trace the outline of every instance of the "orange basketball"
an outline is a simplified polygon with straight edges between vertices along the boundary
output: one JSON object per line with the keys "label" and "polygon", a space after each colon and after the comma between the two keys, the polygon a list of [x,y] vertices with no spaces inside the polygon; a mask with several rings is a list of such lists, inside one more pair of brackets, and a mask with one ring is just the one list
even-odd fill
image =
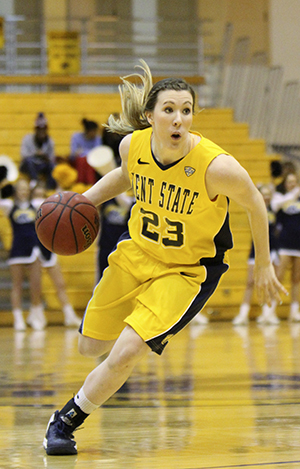
{"label": "orange basketball", "polygon": [[73,255],[85,251],[93,242],[98,235],[100,222],[98,212],[95,206],[83,195],[70,191],[63,191],[50,196],[42,203],[38,210],[35,223],[35,227],[38,238],[45,247],[52,252],[62,255]]}

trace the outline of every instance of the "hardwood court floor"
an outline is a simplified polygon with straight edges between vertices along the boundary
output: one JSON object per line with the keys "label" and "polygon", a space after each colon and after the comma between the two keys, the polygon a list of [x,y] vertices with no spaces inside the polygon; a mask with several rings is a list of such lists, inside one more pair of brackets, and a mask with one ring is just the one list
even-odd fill
{"label": "hardwood court floor", "polygon": [[293,469],[300,468],[300,324],[292,326],[283,320],[279,326],[258,327],[254,322],[248,327],[235,328],[228,322],[212,323],[207,326],[189,326],[170,343],[161,358],[152,353],[137,367],[126,385],[100,409],[88,418],[83,429],[75,433],[79,451],[77,456],[46,456],[42,444],[46,425],[53,410],[60,407],[78,390],[87,374],[95,365],[95,361],[80,356],[77,351],[77,331],[51,325],[43,332],[28,331],[16,334],[11,327],[1,327],[0,332],[1,363],[0,368],[1,383],[0,404],[0,468],[103,469],[181,469],[270,468]]}

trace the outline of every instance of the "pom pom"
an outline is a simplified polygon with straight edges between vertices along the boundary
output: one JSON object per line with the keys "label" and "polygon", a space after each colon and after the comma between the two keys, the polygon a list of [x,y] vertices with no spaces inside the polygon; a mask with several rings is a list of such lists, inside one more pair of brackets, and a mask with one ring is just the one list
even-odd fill
{"label": "pom pom", "polygon": [[1,198],[3,199],[8,198],[13,196],[15,191],[14,188],[15,187],[11,184],[6,184],[1,190]]}
{"label": "pom pom", "polygon": [[8,170],[6,166],[1,165],[0,168],[0,182],[1,182],[7,178],[7,176]]}
{"label": "pom pom", "polygon": [[79,182],[79,183],[74,184],[71,189],[73,191],[77,193],[82,194],[91,187],[92,187],[91,185],[87,185],[83,183]]}
{"label": "pom pom", "polygon": [[72,168],[68,163],[63,163],[56,165],[52,172],[52,176],[63,190],[67,190],[71,188],[72,185],[76,182],[78,177],[78,173],[76,169]]}

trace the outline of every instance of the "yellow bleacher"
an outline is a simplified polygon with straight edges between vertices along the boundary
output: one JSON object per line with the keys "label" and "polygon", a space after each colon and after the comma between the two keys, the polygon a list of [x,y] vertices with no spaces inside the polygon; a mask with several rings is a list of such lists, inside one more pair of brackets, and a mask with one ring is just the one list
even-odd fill
{"label": "yellow bleacher", "polygon": [[[20,160],[20,144],[24,135],[32,131],[37,112],[44,112],[49,122],[49,132],[55,143],[56,154],[60,156],[68,156],[71,133],[81,130],[81,119],[85,117],[96,121],[100,124],[105,123],[110,113],[121,111],[119,94],[80,94],[46,93],[44,94],[0,94],[0,154],[8,155],[18,164]],[[247,124],[234,122],[232,109],[208,109],[200,112],[195,116],[193,128],[212,140],[234,156],[249,172],[255,183],[267,183],[270,179],[270,162],[272,158],[266,154],[264,140],[250,140]],[[241,301],[245,286],[247,269],[247,259],[251,240],[246,212],[232,202],[230,206],[232,228],[235,245],[234,249],[230,254],[231,268],[222,281],[220,286],[209,302],[208,307],[219,310],[219,318],[233,318]],[[59,256],[71,301],[77,310],[83,310],[93,290],[96,274],[96,259],[97,247],[95,242],[86,252],[76,256],[68,257]],[[43,273],[43,290],[48,309],[60,309],[51,280]]]}

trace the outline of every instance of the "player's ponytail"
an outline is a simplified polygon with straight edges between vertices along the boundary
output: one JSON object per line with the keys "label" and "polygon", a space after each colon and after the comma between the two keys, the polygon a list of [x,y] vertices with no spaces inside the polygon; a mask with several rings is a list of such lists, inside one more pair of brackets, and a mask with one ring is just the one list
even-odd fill
{"label": "player's ponytail", "polygon": [[[152,77],[150,69],[146,62],[141,59],[140,61],[142,65],[135,66],[136,68],[140,68],[145,74],[135,73],[122,78],[123,84],[119,86],[122,108],[122,113],[117,117],[113,114],[109,116],[107,128],[112,132],[115,132],[124,135],[131,133],[135,130],[141,130],[150,126],[144,113],[148,95],[152,87]],[[131,77],[138,77],[142,82],[142,87],[126,79]]]}

